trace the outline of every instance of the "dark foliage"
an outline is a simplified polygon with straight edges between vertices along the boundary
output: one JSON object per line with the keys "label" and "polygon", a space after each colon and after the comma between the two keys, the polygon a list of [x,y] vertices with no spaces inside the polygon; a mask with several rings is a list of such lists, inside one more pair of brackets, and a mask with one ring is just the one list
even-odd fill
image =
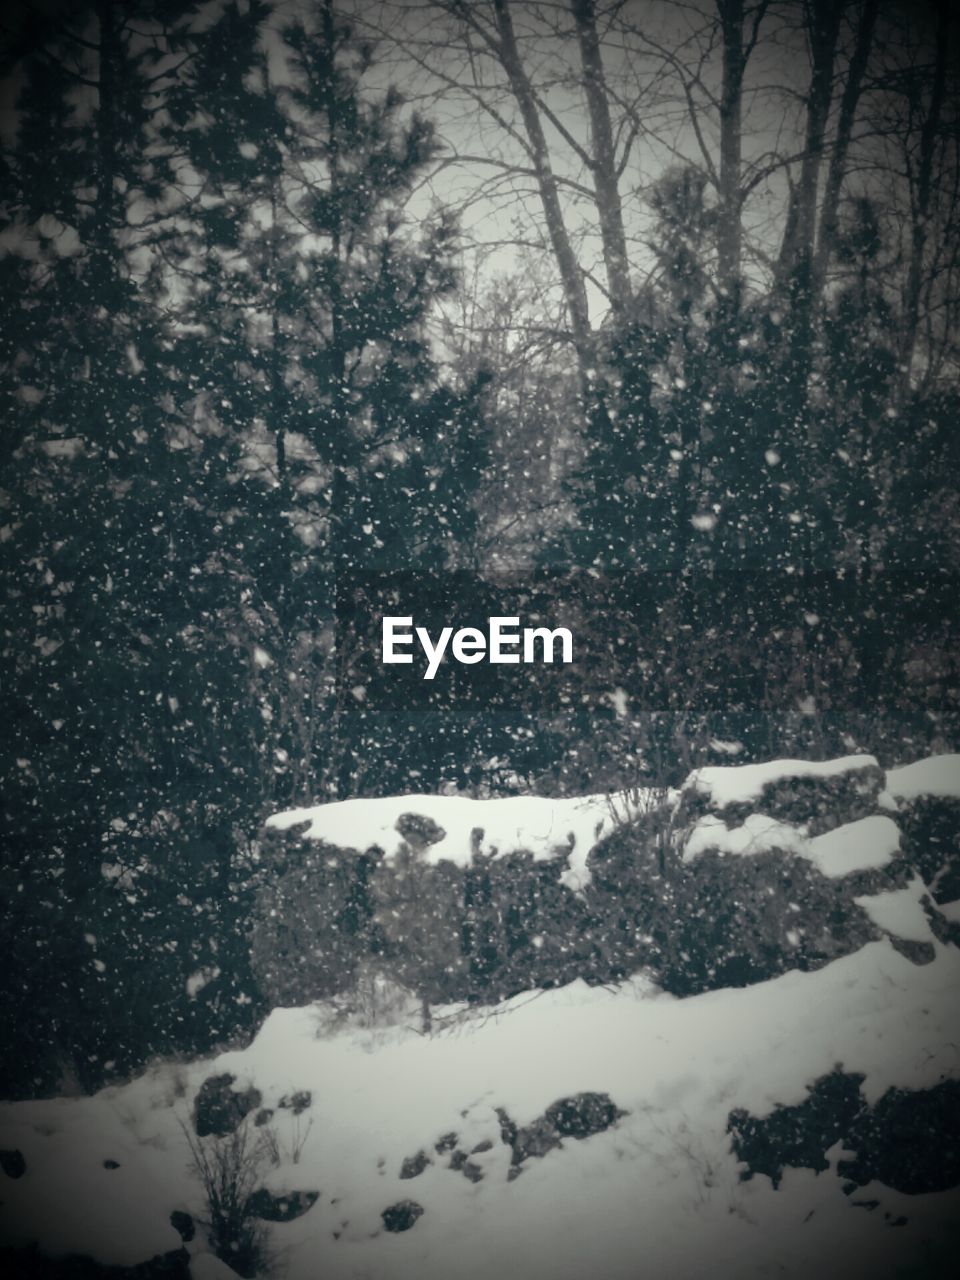
{"label": "dark foliage", "polygon": [[809,1168],[819,1172],[829,1168],[825,1152],[839,1142],[857,1155],[837,1162],[837,1174],[849,1180],[848,1191],[876,1180],[896,1190],[910,1194],[944,1191],[960,1184],[960,1156],[956,1139],[960,1117],[960,1082],[948,1079],[928,1089],[912,1090],[891,1088],[874,1104],[868,1107],[859,1090],[865,1076],[839,1069],[815,1081],[802,1104],[776,1107],[767,1118],[759,1119],[742,1110],[730,1113],[728,1128],[736,1156],[747,1165],[740,1178],[747,1180],[759,1172],[768,1175],[776,1189],[786,1167]]}
{"label": "dark foliage", "polygon": [[852,1131],[866,1108],[859,1090],[865,1076],[843,1072],[839,1069],[817,1080],[810,1088],[808,1098],[796,1106],[777,1106],[768,1118],[758,1120],[742,1110],[731,1112],[728,1123],[734,1152],[749,1167],[741,1173],[741,1180],[747,1180],[757,1173],[767,1174],[775,1188],[779,1186],[785,1166],[810,1168],[819,1173],[829,1167],[825,1152]]}
{"label": "dark foliage", "polygon": [[863,1109],[850,1130],[845,1145],[857,1153],[856,1159],[839,1161],[838,1173],[861,1186],[876,1180],[908,1194],[944,1191],[960,1184],[960,1080],[945,1080],[926,1090],[889,1089],[872,1107]]}
{"label": "dark foliage", "polygon": [[946,797],[920,796],[902,804],[898,817],[910,855],[910,859],[925,883],[929,885],[935,902],[951,902],[960,898],[960,801]]}
{"label": "dark foliage", "polygon": [[[20,1051],[5,1062],[0,1091],[9,1095],[51,1091],[62,1077],[89,1089],[132,1070],[153,1053],[205,1050],[249,1033],[263,1009],[249,969],[249,932],[257,881],[251,838],[263,816],[305,786],[330,796],[357,786],[356,742],[341,741],[331,649],[337,575],[376,562],[439,568],[467,552],[486,452],[483,371],[459,385],[441,377],[423,332],[432,305],[454,285],[455,227],[440,216],[411,227],[403,205],[437,152],[432,126],[403,110],[399,95],[363,89],[370,59],[339,21],[285,31],[291,74],[283,92],[266,92],[265,5],[228,5],[200,31],[184,25],[195,6],[102,3],[88,70],[112,88],[91,95],[89,112],[72,110],[75,78],[63,59],[66,36],[52,23],[39,56],[25,64],[3,216],[8,224],[54,215],[76,232],[76,249],[61,254],[53,235],[35,231],[37,255],[5,257],[3,389],[13,425],[5,438],[3,655],[8,671],[0,707],[11,726],[0,761],[5,793],[0,919],[23,943],[0,985]],[[157,80],[151,42],[137,35],[137,14],[178,69]],[[193,203],[180,184],[187,167],[206,198]],[[150,227],[147,247],[130,233],[133,213]]]}
{"label": "dark foliage", "polygon": [[[589,857],[590,882],[581,894],[562,884],[563,857],[538,861],[523,852],[488,858],[474,854],[468,866],[426,862],[408,845],[387,862],[376,849],[360,854],[273,833],[269,838],[279,864],[301,863],[267,884],[261,892],[255,950],[260,981],[285,1002],[300,1003],[350,990],[360,965],[372,966],[430,1004],[457,1001],[492,1004],[525,990],[550,988],[580,978],[592,983],[613,982],[643,970],[667,991],[680,996],[757,983],[786,972],[814,970],[883,936],[856,897],[903,886],[914,870],[908,852],[880,869],[831,879],[812,862],[785,848],[732,857],[709,849],[686,861],[682,850],[690,828],[676,825],[701,815],[701,797],[698,792],[676,807],[664,801],[603,839]],[[797,787],[784,780],[770,794],[799,825],[807,815],[815,830],[832,829],[844,802],[855,820],[878,799],[877,771],[871,766]],[[934,958],[930,943],[893,942],[915,964]]]}

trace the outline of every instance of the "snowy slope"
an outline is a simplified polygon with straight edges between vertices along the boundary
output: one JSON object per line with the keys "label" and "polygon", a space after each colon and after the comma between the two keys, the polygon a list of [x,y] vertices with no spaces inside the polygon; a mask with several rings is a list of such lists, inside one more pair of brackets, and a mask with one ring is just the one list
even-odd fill
{"label": "snowy slope", "polygon": [[[312,1107],[300,1116],[276,1110],[273,1129],[285,1161],[267,1180],[275,1188],[318,1190],[321,1198],[304,1216],[270,1228],[279,1274],[295,1280],[477,1278],[672,1277],[849,1276],[853,1257],[867,1276],[893,1276],[895,1267],[943,1248],[946,1226],[960,1207],[957,1191],[909,1197],[874,1183],[856,1198],[881,1202],[874,1212],[853,1204],[834,1174],[789,1169],[778,1192],[764,1176],[741,1183],[725,1126],[733,1107],[764,1115],[777,1103],[800,1103],[807,1085],[839,1064],[866,1076],[862,1092],[873,1102],[892,1084],[918,1089],[960,1072],[956,1005],[960,952],[937,945],[934,964],[913,965],[884,941],[813,974],[794,973],[755,987],[674,1001],[635,982],[611,991],[577,984],[551,993],[518,997],[494,1013],[456,1022],[430,1038],[409,1030],[357,1031],[318,1040],[315,1009],[276,1010],[249,1049],[186,1067],[169,1066],[91,1099],[4,1106],[4,1146],[15,1143],[26,1159],[27,1174],[4,1182],[0,1221],[6,1241],[40,1240],[53,1252],[80,1249],[112,1263],[177,1247],[167,1214],[177,1206],[200,1215],[203,1199],[188,1174],[189,1154],[179,1121],[189,1124],[192,1095],[209,1073],[230,1071],[240,1087],[255,1083],[269,1108],[298,1088],[312,1091]],[[527,1125],[553,1101],[580,1091],[605,1091],[626,1114],[614,1127],[525,1162],[523,1176],[508,1181],[510,1151],[501,1140],[495,1107]],[[467,1149],[490,1140],[479,1160],[485,1177],[474,1183],[448,1167],[433,1145],[450,1130]],[[422,1206],[424,1214],[404,1235],[384,1232],[381,1211],[408,1197]],[[434,1161],[416,1179],[399,1179],[402,1161],[423,1149]],[[209,1256],[194,1268],[198,1278],[217,1271]],[[199,1237],[189,1247],[197,1258],[206,1251]],[[908,1220],[894,1231],[884,1213]],[[102,1168],[107,1156],[121,1163],[120,1171]],[[299,1163],[289,1160],[301,1140]]]}
{"label": "snowy slope", "polygon": [[[125,1266],[182,1246],[169,1214],[178,1209],[203,1222],[206,1201],[190,1155],[195,1101],[205,1081],[229,1072],[235,1089],[259,1091],[245,1125],[253,1141],[268,1133],[273,1155],[260,1155],[256,1182],[275,1194],[319,1193],[301,1217],[269,1225],[274,1276],[302,1280],[490,1280],[583,1279],[749,1280],[940,1275],[949,1272],[949,1230],[960,1211],[960,1188],[908,1195],[876,1182],[847,1195],[836,1167],[845,1154],[839,1141],[828,1153],[828,1171],[788,1167],[778,1190],[763,1173],[744,1182],[727,1127],[734,1110],[768,1117],[777,1105],[803,1104],[813,1082],[837,1070],[863,1075],[862,1096],[872,1106],[892,1087],[923,1091],[960,1078],[960,951],[932,934],[920,876],[898,888],[861,894],[856,900],[886,937],[811,973],[794,972],[748,987],[674,999],[639,977],[615,987],[571,986],[521,995],[491,1010],[436,1009],[432,1036],[406,1026],[337,1025],[326,1005],[274,1010],[249,1048],[195,1063],[163,1063],[130,1083],[87,1098],[0,1105],[0,1153],[20,1152],[27,1170],[0,1175],[0,1244],[39,1245],[54,1256],[78,1253]],[[290,811],[270,821],[280,831],[305,823],[307,837],[396,855],[415,813],[425,860],[463,863],[479,851],[494,857],[523,848],[538,858],[567,858],[573,884],[586,883],[588,855],[628,803],[644,807],[650,798],[633,796],[476,801],[455,797],[403,797]],[[831,879],[882,869],[900,856],[899,829],[886,812],[858,818],[811,837],[803,824],[755,812],[730,823],[709,811],[684,830],[686,864],[713,850],[737,858],[772,849],[807,859]],[[614,1124],[585,1138],[548,1142],[517,1169],[506,1120],[537,1137],[549,1107],[580,1094],[607,1095],[620,1113]],[[873,760],[855,757],[821,766],[798,761],[701,772],[715,804],[739,803],[786,777],[821,777],[829,783]],[[899,800],[946,785],[937,766],[893,771],[888,788]],[[187,1246],[194,1280],[228,1280],[232,1272],[210,1254],[202,1225]],[[407,1200],[423,1211],[406,1231],[386,1231],[383,1212]],[[288,1099],[306,1091],[309,1103],[295,1115]],[[251,1123],[260,1107],[271,1114],[262,1129]]]}

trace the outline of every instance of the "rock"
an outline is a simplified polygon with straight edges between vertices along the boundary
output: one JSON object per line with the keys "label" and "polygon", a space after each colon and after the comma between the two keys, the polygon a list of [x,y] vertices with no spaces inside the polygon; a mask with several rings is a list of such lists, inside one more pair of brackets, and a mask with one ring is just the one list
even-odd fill
{"label": "rock", "polygon": [[261,1187],[249,1196],[246,1203],[246,1210],[252,1216],[269,1222],[288,1222],[303,1216],[317,1201],[320,1193],[316,1191],[305,1191],[299,1190],[277,1194]]}
{"label": "rock", "polygon": [[105,1159],[103,1162],[103,1168],[107,1170],[115,1170],[121,1168],[120,1163],[112,1159]]}
{"label": "rock", "polygon": [[448,1165],[449,1169],[462,1173],[469,1180],[476,1183],[482,1180],[484,1176],[484,1171],[476,1162],[470,1161],[466,1152],[458,1148],[453,1151]]}
{"label": "rock", "polygon": [[421,851],[431,845],[439,842],[445,838],[447,832],[429,816],[413,813],[403,813],[397,819],[394,825],[405,841],[416,851]]}
{"label": "rock", "polygon": [[561,1145],[561,1139],[554,1126],[546,1117],[539,1117],[528,1126],[518,1129],[513,1146],[513,1164],[518,1165],[528,1158],[540,1158]]}
{"label": "rock", "polygon": [[501,1140],[504,1144],[512,1147],[515,1142],[517,1134],[517,1127],[508,1114],[503,1108],[497,1107],[496,1112],[500,1127]]}
{"label": "rock", "polygon": [[399,1175],[400,1179],[411,1179],[420,1175],[432,1162],[425,1152],[421,1149],[416,1155],[404,1158]]}
{"label": "rock", "polygon": [[776,1106],[768,1117],[759,1119],[740,1109],[729,1113],[727,1129],[733,1136],[733,1151],[748,1167],[739,1174],[742,1181],[747,1181],[757,1173],[766,1174],[777,1189],[785,1167],[809,1168],[819,1173],[830,1166],[824,1152],[849,1133],[864,1109],[860,1086],[865,1077],[860,1074],[843,1072],[839,1069],[818,1079],[810,1089],[808,1098],[796,1106]]}
{"label": "rock", "polygon": [[115,1266],[100,1263],[88,1256],[75,1254],[56,1258],[47,1257],[32,1246],[27,1248],[0,1248],[0,1272],[6,1280],[191,1280],[190,1257],[186,1249],[182,1248],[158,1255],[141,1263],[127,1266]]}
{"label": "rock", "polygon": [[300,1090],[295,1092],[291,1095],[282,1097],[278,1104],[279,1108],[291,1110],[294,1115],[298,1115],[310,1107],[312,1103],[312,1095],[310,1091],[306,1090]]}
{"label": "rock", "polygon": [[18,1179],[26,1173],[26,1161],[20,1149],[0,1149],[0,1168],[9,1178]]}
{"label": "rock", "polygon": [[960,1185],[960,1146],[955,1138],[960,1129],[960,1080],[950,1079],[926,1090],[889,1089],[872,1108],[864,1108],[845,1138],[844,1147],[857,1153],[856,1158],[838,1162],[838,1173],[861,1186],[875,1180],[907,1195],[944,1191]]}
{"label": "rock", "polygon": [[455,1148],[458,1140],[458,1134],[451,1131],[441,1136],[435,1144],[434,1148],[437,1154],[442,1154],[446,1152],[451,1151]]}
{"label": "rock", "polygon": [[424,1212],[423,1206],[411,1200],[402,1200],[382,1211],[381,1215],[385,1230],[392,1233],[400,1233],[411,1229]]}
{"label": "rock", "polygon": [[606,1093],[585,1092],[557,1101],[547,1108],[545,1116],[560,1136],[581,1139],[608,1129],[621,1117],[629,1113],[617,1108]]}
{"label": "rock", "polygon": [[[496,1108],[503,1142],[512,1148],[512,1164],[515,1168],[529,1158],[541,1158],[550,1151],[561,1146],[563,1137],[582,1139],[610,1128],[618,1118],[629,1113],[618,1109],[606,1093],[585,1092],[560,1099],[549,1106],[544,1114],[525,1127],[519,1129],[502,1108]],[[514,1178],[520,1170],[512,1170],[509,1176]]]}
{"label": "rock", "polygon": [[192,1215],[185,1211],[177,1209],[170,1212],[170,1223],[180,1236],[184,1243],[188,1243],[194,1239],[196,1232],[195,1224]]}
{"label": "rock", "polygon": [[490,1150],[494,1147],[492,1141],[485,1139],[476,1144],[471,1150],[471,1154],[479,1154]]}
{"label": "rock", "polygon": [[194,1128],[198,1137],[213,1135],[223,1137],[235,1131],[242,1120],[251,1110],[260,1105],[262,1099],[259,1091],[252,1087],[243,1092],[234,1092],[232,1088],[235,1077],[228,1073],[208,1077],[200,1087],[194,1105]]}
{"label": "rock", "polygon": [[928,964],[934,961],[936,957],[935,947],[930,943],[916,940],[904,939],[891,934],[889,938],[891,944],[896,951],[913,963],[920,966]]}

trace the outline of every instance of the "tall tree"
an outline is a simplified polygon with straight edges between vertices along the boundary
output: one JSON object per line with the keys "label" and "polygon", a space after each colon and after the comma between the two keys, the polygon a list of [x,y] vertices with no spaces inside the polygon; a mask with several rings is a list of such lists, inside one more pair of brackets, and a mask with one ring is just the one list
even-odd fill
{"label": "tall tree", "polygon": [[904,295],[902,333],[899,356],[902,369],[902,390],[909,389],[913,359],[917,344],[917,329],[932,201],[935,152],[942,141],[939,136],[944,102],[950,46],[950,10],[945,0],[938,0],[936,7],[936,22],[933,73],[926,93],[925,77],[912,77],[908,85],[912,108],[922,119],[919,140],[919,153],[911,186],[911,209],[909,262]]}

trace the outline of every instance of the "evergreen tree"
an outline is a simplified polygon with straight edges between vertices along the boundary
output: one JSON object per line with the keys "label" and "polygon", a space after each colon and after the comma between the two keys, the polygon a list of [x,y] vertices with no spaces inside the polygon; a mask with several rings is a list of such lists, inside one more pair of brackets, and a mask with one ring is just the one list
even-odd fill
{"label": "evergreen tree", "polygon": [[20,303],[4,338],[3,392],[12,408],[2,554],[10,571],[4,653],[13,674],[3,706],[18,731],[3,760],[11,857],[3,906],[9,926],[27,940],[4,982],[36,1047],[18,1066],[48,1084],[60,1056],[88,1083],[172,1044],[206,1044],[246,1023],[256,1006],[245,954],[253,869],[245,855],[264,809],[350,785],[366,727],[331,711],[330,636],[336,578],[371,567],[449,564],[468,554],[486,455],[482,376],[462,388],[445,383],[430,357],[426,328],[434,300],[453,285],[453,227],[439,218],[414,234],[404,204],[437,150],[431,127],[404,114],[399,96],[367,97],[359,86],[371,59],[327,8],[316,32],[294,27],[281,35],[290,77],[275,85],[262,43],[273,12],[267,6],[227,6],[212,27],[193,26],[190,6],[145,4],[141,14],[103,0],[83,18],[80,64],[73,63],[74,30],[53,31],[25,72],[6,214],[18,250],[2,265]]}
{"label": "evergreen tree", "polygon": [[[201,208],[175,247],[188,298],[182,313],[192,333],[182,352],[198,389],[217,415],[245,425],[237,535],[271,618],[278,662],[301,687],[307,683],[302,666],[317,650],[304,637],[334,631],[338,679],[329,681],[324,740],[313,749],[323,764],[309,783],[313,794],[351,794],[363,767],[367,710],[346,692],[356,685],[349,625],[334,612],[373,572],[438,570],[471,562],[477,525],[476,495],[485,478],[489,452],[483,369],[459,386],[443,379],[430,353],[427,329],[435,303],[454,288],[454,227],[443,216],[414,218],[407,204],[438,151],[430,124],[406,110],[398,93],[368,94],[364,89],[373,55],[326,4],[314,24],[294,23],[272,37],[282,42],[286,72],[275,85],[262,38],[270,11],[264,6],[230,7],[200,39],[200,52],[174,98],[170,120],[202,195]],[[277,749],[293,760],[299,744],[278,739]]]}
{"label": "evergreen tree", "polygon": [[[5,762],[15,874],[25,877],[23,894],[10,902],[43,937],[38,949],[22,951],[10,985],[19,992],[41,990],[24,1028],[36,1031],[39,1057],[49,1070],[54,1052],[62,1051],[83,1076],[100,1074],[101,1040],[111,1036],[100,1015],[105,1001],[126,1021],[133,987],[131,967],[104,961],[105,844],[121,830],[142,834],[154,828],[168,804],[195,815],[198,796],[213,776],[204,706],[210,692],[195,683],[195,577],[189,571],[207,556],[189,532],[192,506],[203,512],[187,456],[170,450],[170,425],[178,391],[165,357],[170,343],[133,224],[140,222],[170,175],[152,150],[157,104],[153,46],[139,37],[122,6],[103,0],[88,11],[79,64],[72,30],[54,30],[27,68],[10,168],[13,188],[7,214],[16,230],[19,315],[7,343],[8,378],[16,384],[16,432],[6,497],[9,536],[3,549],[12,569],[5,656],[16,677],[5,698],[18,738]],[[134,911],[119,912],[113,942],[124,959],[148,945]],[[216,783],[204,801],[216,805]]]}

